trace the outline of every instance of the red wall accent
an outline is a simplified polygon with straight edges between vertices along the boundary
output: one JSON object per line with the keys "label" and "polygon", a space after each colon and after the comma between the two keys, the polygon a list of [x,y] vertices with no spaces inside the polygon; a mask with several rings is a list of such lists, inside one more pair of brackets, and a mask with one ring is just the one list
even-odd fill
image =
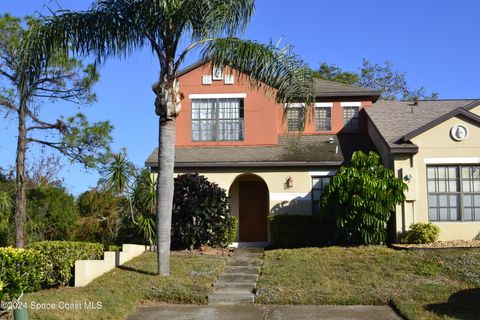
{"label": "red wall accent", "polygon": [[[177,129],[176,146],[180,147],[193,146],[242,146],[265,145],[275,145],[278,141],[278,136],[286,133],[286,122],[282,122],[284,106],[274,102],[274,91],[266,92],[264,90],[251,87],[247,77],[227,67],[223,74],[234,74],[234,85],[225,85],[223,80],[212,80],[212,85],[202,85],[202,75],[212,75],[212,69],[209,64],[205,64],[186,73],[179,78],[181,91],[184,96],[181,113],[177,118],[176,131]],[[217,94],[219,93],[247,93],[244,102],[244,141],[210,141],[192,142],[191,137],[191,101],[188,94]],[[359,101],[354,98],[347,99],[323,100],[325,102],[333,102],[332,113],[332,132],[315,132],[314,112],[310,112],[303,134],[309,135],[316,134],[337,134],[343,129],[343,111],[339,101]],[[367,129],[365,116],[361,110],[361,131],[366,133]],[[361,101],[361,109],[372,105],[372,101]]]}

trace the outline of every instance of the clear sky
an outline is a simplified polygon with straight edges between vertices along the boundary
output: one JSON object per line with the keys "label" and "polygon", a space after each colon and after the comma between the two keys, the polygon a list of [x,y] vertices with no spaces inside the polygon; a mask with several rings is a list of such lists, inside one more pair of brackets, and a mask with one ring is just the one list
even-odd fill
{"label": "clear sky", "polygon": [[[477,16],[480,11],[480,0],[404,0],[400,1],[370,0],[338,0],[334,1],[314,0],[257,0],[255,14],[244,37],[262,42],[275,41],[283,37],[283,43],[293,45],[295,52],[313,68],[317,68],[321,62],[333,63],[346,70],[357,70],[364,57],[373,62],[392,61],[396,70],[407,72],[408,83],[412,87],[426,86],[427,92],[438,92],[440,98],[480,98],[480,23]],[[92,120],[109,120],[114,125],[113,138],[113,150],[118,151],[123,147],[127,147],[129,158],[138,166],[143,166],[145,160],[156,145],[158,125],[153,106],[154,97],[150,86],[158,79],[158,64],[148,49],[135,53],[125,60],[110,60],[100,68],[101,79],[95,89],[98,99],[97,103],[80,109]],[[66,162],[61,174],[69,191],[76,195],[95,185],[98,178],[97,173],[83,171],[80,166]],[[16,122],[1,117],[0,122],[0,167],[5,168],[15,164]],[[39,11],[47,16],[49,11],[42,7],[44,3],[56,9],[55,0],[0,0],[0,12],[23,16]],[[78,107],[65,104],[46,105],[42,109],[45,117],[55,119],[61,115],[70,115],[78,112]],[[75,10],[86,9],[93,0],[56,0],[62,7]],[[185,64],[195,62],[197,57],[191,55]]]}

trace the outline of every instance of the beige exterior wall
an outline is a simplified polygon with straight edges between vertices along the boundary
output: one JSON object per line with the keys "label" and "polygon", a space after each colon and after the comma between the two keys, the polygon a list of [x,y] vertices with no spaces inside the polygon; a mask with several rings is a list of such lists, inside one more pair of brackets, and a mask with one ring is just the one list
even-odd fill
{"label": "beige exterior wall", "polygon": [[[260,178],[266,183],[269,193],[269,201],[270,215],[283,214],[302,214],[307,215],[312,214],[312,201],[311,197],[312,183],[312,176],[328,176],[336,174],[336,169],[328,168],[304,169],[306,168],[292,169],[258,168],[246,168],[204,169],[198,168],[201,170],[194,170],[176,169],[176,174],[189,173],[197,172],[226,190],[230,198],[230,206],[232,211],[232,215],[239,217],[239,201],[238,197],[239,193],[239,180],[245,181],[250,179],[255,180]],[[287,177],[291,177],[293,183],[292,187],[286,188],[285,184]]]}
{"label": "beige exterior wall", "polygon": [[[419,147],[419,152],[410,158],[396,155],[394,161],[394,168],[399,178],[403,179],[409,186],[406,203],[397,207],[397,215],[396,220],[397,232],[400,233],[408,228],[412,223],[429,221],[428,214],[428,196],[426,172],[427,165],[444,164],[480,164],[480,126],[462,117],[454,117],[411,139],[411,142]],[[480,222],[433,222],[441,228],[440,240],[447,240],[462,239],[469,240],[475,238],[480,232]],[[467,140],[455,141],[450,135],[450,129],[456,124],[461,124],[467,127],[469,131]],[[411,174],[412,178],[409,182],[404,179],[407,174]],[[475,111],[480,113],[478,106]]]}
{"label": "beige exterior wall", "polygon": [[476,106],[478,107],[473,108],[470,110],[469,111],[475,114],[480,116],[480,106]]}

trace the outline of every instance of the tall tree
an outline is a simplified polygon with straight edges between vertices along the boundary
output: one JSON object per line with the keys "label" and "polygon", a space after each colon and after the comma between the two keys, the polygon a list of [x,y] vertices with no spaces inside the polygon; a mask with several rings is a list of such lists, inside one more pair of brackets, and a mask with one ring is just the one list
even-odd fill
{"label": "tall tree", "polygon": [[109,134],[111,127],[108,122],[89,123],[83,114],[79,114],[66,118],[61,117],[54,122],[44,121],[40,116],[41,102],[65,101],[80,104],[94,102],[95,96],[91,90],[94,83],[98,80],[98,76],[93,65],[83,66],[81,62],[67,56],[67,52],[51,48],[51,55],[48,59],[38,59],[34,65],[25,64],[21,61],[22,53],[28,49],[28,41],[32,40],[33,34],[29,31],[38,25],[38,21],[31,18],[22,19],[3,14],[0,18],[0,77],[2,81],[0,89],[0,110],[16,116],[18,123],[18,133],[15,171],[16,176],[15,223],[15,246],[24,247],[24,233],[23,228],[26,215],[26,184],[27,180],[25,170],[27,148],[28,144],[32,142],[55,149],[73,160],[79,161],[88,167],[92,167],[103,158],[103,154],[111,139]]}
{"label": "tall tree", "polygon": [[381,98],[386,100],[405,99],[437,99],[439,94],[435,93],[427,94],[426,89],[422,86],[418,88],[412,88],[408,86],[406,78],[406,73],[394,70],[392,62],[386,60],[383,64],[373,63],[364,58],[358,73],[356,72],[344,71],[340,68],[332,64],[322,63],[317,71],[313,71],[313,76],[318,78],[366,88],[374,90],[378,90],[382,91]]}
{"label": "tall tree", "polygon": [[[71,49],[82,54],[95,54],[100,61],[110,56],[128,55],[136,49],[146,46],[157,56],[159,64],[158,82],[153,86],[155,96],[155,111],[159,118],[157,200],[157,236],[158,274],[169,274],[170,237],[173,193],[173,177],[175,146],[175,120],[180,112],[182,96],[178,80],[178,71],[186,56],[196,48],[202,48],[202,57],[215,65],[231,66],[249,77],[251,84],[272,93],[278,101],[286,102],[290,99],[312,99],[313,87],[309,68],[286,48],[279,48],[272,44],[264,45],[235,37],[238,33],[244,31],[254,12],[254,0],[98,0],[85,12],[62,11],[46,19],[33,36],[26,55],[22,55],[26,65],[36,66],[36,62],[49,57],[52,49],[60,45],[66,50]],[[181,47],[181,43],[187,43],[186,47]]]}

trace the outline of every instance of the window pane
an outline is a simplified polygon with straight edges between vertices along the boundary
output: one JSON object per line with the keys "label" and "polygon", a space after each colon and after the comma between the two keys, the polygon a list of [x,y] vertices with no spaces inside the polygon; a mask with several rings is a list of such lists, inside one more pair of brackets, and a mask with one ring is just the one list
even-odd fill
{"label": "window pane", "polygon": [[472,213],[472,212],[471,208],[465,208],[464,211],[464,220],[469,221],[473,220]]}
{"label": "window pane", "polygon": [[299,107],[293,106],[289,106],[287,110],[287,127],[288,131],[302,131],[304,124],[304,110],[302,107],[298,106]]}
{"label": "window pane", "polygon": [[436,207],[438,206],[437,197],[436,195],[431,195],[427,198],[429,199],[429,203],[430,207]]}
{"label": "window pane", "polygon": [[360,127],[359,116],[359,107],[343,107],[344,119],[344,130],[348,132],[354,132],[359,131]]}
{"label": "window pane", "polygon": [[434,179],[435,177],[435,168],[433,167],[427,167],[427,178],[430,179]]}
{"label": "window pane", "polygon": [[316,107],[315,110],[315,117],[316,131],[330,131],[331,129],[331,108],[329,107]]}
{"label": "window pane", "polygon": [[235,98],[228,98],[226,99],[196,99],[192,100],[192,141],[198,141],[234,140],[243,140],[243,99]]}
{"label": "window pane", "polygon": [[435,208],[429,208],[429,220],[432,221],[436,221],[438,220],[437,213],[437,209]]}
{"label": "window pane", "polygon": [[448,213],[448,209],[444,208],[440,208],[439,211],[439,220],[444,221],[445,221],[449,220]]}

